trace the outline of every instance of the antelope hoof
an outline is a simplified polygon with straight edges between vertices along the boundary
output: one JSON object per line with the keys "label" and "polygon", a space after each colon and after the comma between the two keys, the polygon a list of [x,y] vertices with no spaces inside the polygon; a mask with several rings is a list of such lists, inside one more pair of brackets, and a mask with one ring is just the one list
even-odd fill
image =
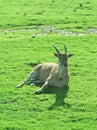
{"label": "antelope hoof", "polygon": [[30,86],[34,86],[36,84],[32,83],[31,82]]}
{"label": "antelope hoof", "polygon": [[35,94],[41,94],[41,91],[38,90],[33,93]]}
{"label": "antelope hoof", "polygon": [[21,88],[22,86],[21,85],[17,85],[16,88]]}

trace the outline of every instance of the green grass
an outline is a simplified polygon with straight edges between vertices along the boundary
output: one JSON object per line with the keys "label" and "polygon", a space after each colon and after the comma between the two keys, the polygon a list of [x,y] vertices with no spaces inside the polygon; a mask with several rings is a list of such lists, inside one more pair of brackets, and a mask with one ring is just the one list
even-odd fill
{"label": "green grass", "polygon": [[[33,1],[29,0],[20,1],[20,0],[15,1],[11,0],[0,0],[0,20],[0,81],[0,129],[3,130],[46,130],[97,130],[97,111],[96,113],[97,106],[97,56],[97,34],[85,33],[88,28],[96,28],[97,26],[96,16],[97,12],[96,6],[97,4],[96,0],[87,1],[83,0],[80,1],[76,0],[62,0],[54,2],[50,0],[45,1],[43,0],[39,1],[37,0]],[[57,62],[57,59],[53,56],[54,50],[51,45],[55,43],[62,52],[64,52],[63,47],[64,42],[68,49],[68,53],[72,53],[75,55],[69,59],[69,70],[70,75],[69,90],[67,96],[63,89],[59,89],[51,88],[47,90],[47,91],[40,95],[35,95],[34,92],[40,87],[36,86],[31,87],[27,85],[20,89],[16,89],[15,86],[25,79],[29,75],[27,74],[35,68],[27,66],[27,64],[32,62],[37,63],[41,63],[46,61],[51,62]],[[59,29],[67,29],[74,32],[84,32],[86,35],[67,36],[51,32],[44,35],[40,28],[41,25],[51,25]]]}
{"label": "green grass", "polygon": [[57,27],[71,29],[86,29],[90,27],[97,27],[97,23],[96,21],[97,15],[96,17],[97,11],[97,7],[96,9],[97,3],[97,1],[95,0],[80,0],[82,1],[76,0],[57,0],[59,1],[47,0],[48,1],[40,0],[42,1],[37,0],[31,1],[33,0],[24,0],[22,1],[18,0],[14,2],[14,0],[0,0],[0,5],[1,9],[0,14],[0,24],[1,28],[19,27],[45,25],[56,25]]}

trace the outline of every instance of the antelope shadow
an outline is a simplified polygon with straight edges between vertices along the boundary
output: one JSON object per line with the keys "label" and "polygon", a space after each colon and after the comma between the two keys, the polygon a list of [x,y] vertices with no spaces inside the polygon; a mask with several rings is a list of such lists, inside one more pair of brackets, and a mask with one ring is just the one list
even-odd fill
{"label": "antelope shadow", "polygon": [[56,95],[55,100],[55,102],[47,109],[51,110],[57,107],[61,106],[67,108],[65,107],[70,107],[70,105],[69,104],[65,102],[65,98],[66,98],[69,90],[69,86],[66,86],[61,88],[55,87],[49,87],[45,89],[43,93],[47,94],[45,93],[50,94],[55,94]]}
{"label": "antelope shadow", "polygon": [[[71,106],[69,104],[65,102],[65,98],[68,96],[69,86],[59,87],[49,86],[45,88],[44,91],[40,94],[55,94],[56,95],[55,98],[55,102],[47,109],[51,110],[57,107],[61,106],[65,108],[69,108]],[[38,82],[34,83],[35,86],[40,87],[44,84],[42,83],[36,83]],[[33,82],[29,82],[28,85],[29,85]],[[37,94],[36,92],[35,94]]]}

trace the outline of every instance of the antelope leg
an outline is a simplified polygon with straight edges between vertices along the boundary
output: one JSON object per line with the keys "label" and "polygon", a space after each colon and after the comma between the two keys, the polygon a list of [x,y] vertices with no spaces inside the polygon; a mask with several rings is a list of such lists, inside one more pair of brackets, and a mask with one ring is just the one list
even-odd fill
{"label": "antelope leg", "polygon": [[36,71],[32,72],[31,72],[27,78],[20,84],[15,87],[20,88],[25,84],[32,79],[36,78],[38,76],[38,72]]}

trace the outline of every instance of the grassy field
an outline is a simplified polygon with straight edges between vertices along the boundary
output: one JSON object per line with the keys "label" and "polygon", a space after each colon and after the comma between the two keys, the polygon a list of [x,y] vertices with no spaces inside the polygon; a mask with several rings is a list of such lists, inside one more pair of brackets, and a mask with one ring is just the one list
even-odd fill
{"label": "grassy field", "polygon": [[[97,76],[97,12],[97,0],[57,0],[40,0],[16,0],[18,1],[10,0],[0,0],[0,81],[0,130],[65,130],[97,130]],[[72,53],[75,55],[69,59],[69,70],[70,75],[69,90],[66,98],[66,92],[62,89],[56,88],[51,88],[43,93],[44,94],[36,95],[33,93],[40,87],[36,86],[30,87],[29,85],[25,85],[22,89],[17,89],[15,86],[17,85],[26,78],[30,71],[34,70],[34,67],[30,67],[26,64],[33,62],[33,63],[52,62],[57,62],[57,60],[53,54],[55,52],[51,44],[55,43],[60,50],[64,53],[63,46],[64,42],[68,49],[68,53]]]}

